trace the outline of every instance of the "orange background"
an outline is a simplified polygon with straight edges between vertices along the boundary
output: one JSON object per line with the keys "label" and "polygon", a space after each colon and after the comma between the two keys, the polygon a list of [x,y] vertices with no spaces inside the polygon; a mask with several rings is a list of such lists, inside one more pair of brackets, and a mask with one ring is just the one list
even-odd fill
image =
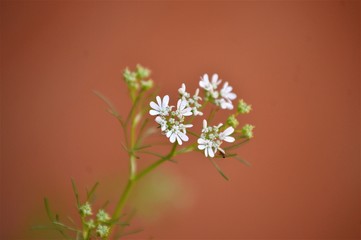
{"label": "orange background", "polygon": [[232,159],[221,160],[219,164],[231,180],[227,182],[222,179],[207,159],[198,154],[179,157],[178,164],[166,163],[159,170],[177,185],[177,191],[158,206],[157,218],[138,217],[134,225],[144,227],[144,232],[129,238],[182,239],[243,239],[258,238],[268,239],[315,238],[359,239],[360,235],[360,5],[359,1],[239,2],[105,2],[13,2],[1,1],[1,239],[40,238],[52,238],[45,233],[29,231],[32,225],[46,222],[42,202],[43,196],[48,196],[53,208],[61,212],[61,216],[74,213],[74,200],[69,179],[73,176],[81,190],[100,179],[99,200],[109,198],[114,205],[127,173],[127,159],[119,144],[122,140],[120,127],[112,117],[104,111],[105,106],[91,91],[95,89],[109,96],[124,115],[129,109],[129,102],[121,75],[122,68],[140,63],[152,69],[152,77],[161,88],[160,95],[168,93],[174,97],[182,82],[186,82],[189,89],[195,89],[201,74],[215,72],[233,85],[237,94],[253,105],[254,111],[240,121],[256,125],[254,141],[236,151],[253,165],[247,167]]}

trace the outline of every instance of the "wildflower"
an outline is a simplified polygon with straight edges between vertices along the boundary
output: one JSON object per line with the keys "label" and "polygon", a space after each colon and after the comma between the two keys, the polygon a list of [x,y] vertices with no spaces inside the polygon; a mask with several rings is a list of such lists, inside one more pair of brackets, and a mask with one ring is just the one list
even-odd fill
{"label": "wildflower", "polygon": [[247,114],[252,110],[252,106],[247,104],[242,98],[241,101],[240,99],[237,107],[237,111],[242,114]]}
{"label": "wildflower", "polygon": [[232,92],[233,89],[226,81],[223,85],[222,89],[219,92],[217,89],[220,84],[222,80],[219,79],[217,74],[213,74],[212,78],[212,82],[210,82],[207,74],[204,74],[199,83],[199,86],[205,90],[206,92],[206,100],[212,102],[223,109],[227,109],[232,110],[233,108],[232,100],[233,100],[237,97],[235,93]]}
{"label": "wildflower", "polygon": [[181,88],[177,89],[181,96],[181,99],[186,101],[187,105],[187,107],[191,107],[192,112],[194,116],[200,115],[200,116],[204,114],[200,111],[199,110],[202,105],[198,102],[203,99],[199,96],[199,89],[197,88],[192,98],[190,94],[191,93],[187,93],[185,84],[183,83],[181,87]]}
{"label": "wildflower", "polygon": [[100,209],[97,214],[96,217],[97,217],[97,221],[100,222],[106,222],[110,220],[110,218],[108,214],[102,209]]}
{"label": "wildflower", "polygon": [[81,216],[88,216],[92,215],[92,211],[91,206],[87,201],[85,204],[80,206],[79,209],[79,213],[80,211]]}
{"label": "wildflower", "polygon": [[169,100],[169,96],[167,95],[163,97],[163,101],[158,95],[156,98],[158,104],[157,105],[154,101],[150,102],[151,109],[152,107],[153,109],[149,111],[149,114],[153,116],[157,115],[166,116],[168,115],[171,109],[172,108],[168,106]]}
{"label": "wildflower", "polygon": [[222,80],[218,79],[218,74],[213,74],[212,77],[212,82],[209,81],[209,79],[208,74],[204,74],[199,83],[200,87],[201,87],[207,91],[211,92],[217,89],[218,85],[222,82],[220,81]]}
{"label": "wildflower", "polygon": [[109,232],[109,230],[110,230],[108,226],[102,225],[101,224],[99,225],[98,226],[96,230],[96,234],[97,233],[99,237],[104,238],[106,238],[108,236]]}
{"label": "wildflower", "polygon": [[219,132],[220,127],[224,124],[220,124],[212,127],[211,126],[207,126],[207,121],[203,119],[203,126],[202,133],[200,137],[197,141],[199,150],[204,150],[204,153],[206,157],[214,157],[216,152],[219,151],[225,155],[225,151],[220,147],[223,142],[223,141],[228,142],[234,142],[235,140],[234,138],[230,136],[234,131],[234,127],[228,127],[225,131],[221,132]]}
{"label": "wildflower", "polygon": [[253,130],[255,127],[255,126],[248,124],[247,124],[243,126],[242,130],[241,130],[243,135],[247,138],[249,138],[247,139],[253,138],[254,134],[253,136]]}
{"label": "wildflower", "polygon": [[187,100],[179,99],[177,103],[177,110],[172,111],[173,106],[168,106],[169,100],[169,96],[165,96],[162,101],[158,95],[157,98],[158,105],[151,101],[150,106],[155,110],[150,110],[150,115],[157,115],[155,121],[160,125],[162,133],[164,133],[171,143],[177,142],[180,145],[182,145],[183,141],[185,142],[189,140],[188,136],[186,134],[186,129],[192,127],[192,124],[184,124],[185,118],[192,115],[192,108],[187,106]]}

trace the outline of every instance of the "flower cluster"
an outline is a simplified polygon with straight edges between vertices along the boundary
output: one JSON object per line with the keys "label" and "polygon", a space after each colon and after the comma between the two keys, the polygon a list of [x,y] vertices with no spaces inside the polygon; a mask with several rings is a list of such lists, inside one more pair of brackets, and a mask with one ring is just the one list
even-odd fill
{"label": "flower cluster", "polygon": [[143,90],[147,90],[151,88],[153,86],[153,82],[151,79],[147,79],[150,77],[150,70],[146,68],[145,68],[138,64],[135,71],[131,71],[127,68],[124,70],[123,75],[124,80],[128,86],[129,90],[137,90],[140,88]]}
{"label": "flower cluster", "polygon": [[209,79],[208,74],[204,74],[199,83],[200,87],[204,89],[206,92],[206,99],[211,102],[212,102],[223,109],[227,109],[232,110],[233,108],[232,100],[236,99],[236,94],[232,92],[233,89],[226,81],[223,85],[222,89],[219,92],[217,89],[220,84],[223,81],[218,78],[218,74],[214,74],[212,75],[212,79],[210,82]]}
{"label": "flower cluster", "polygon": [[90,219],[86,220],[86,218],[91,216],[92,215],[93,215],[91,206],[88,201],[86,203],[80,206],[79,207],[79,212],[82,217],[84,224],[89,232],[95,229],[96,234],[101,238],[107,239],[108,235],[109,235],[110,227],[108,226],[111,219],[109,215],[103,209],[99,209],[96,215],[96,219]]}
{"label": "flower cluster", "polygon": [[182,145],[182,141],[186,142],[186,141],[190,140],[186,134],[186,129],[192,127],[192,124],[184,124],[185,118],[192,115],[192,108],[187,105],[187,100],[179,99],[177,103],[177,109],[173,111],[174,106],[169,106],[169,95],[165,95],[162,100],[159,96],[156,97],[157,103],[153,102],[154,101],[150,102],[150,107],[153,108],[149,111],[149,115],[156,116],[155,121],[161,126],[161,130],[173,144],[176,140],[179,145]]}
{"label": "flower cluster", "polygon": [[190,107],[192,110],[193,115],[196,116],[198,115],[201,116],[204,114],[198,110],[203,106],[198,102],[203,99],[199,96],[199,89],[197,88],[192,98],[190,94],[191,93],[187,93],[185,84],[183,83],[181,88],[178,89],[179,94],[181,95],[181,99],[187,102],[187,107]]}
{"label": "flower cluster", "polygon": [[234,131],[234,127],[229,127],[225,130],[221,132],[220,133],[220,128],[224,125],[221,123],[215,126],[207,126],[207,121],[203,119],[203,126],[202,133],[200,137],[197,142],[198,142],[198,149],[200,150],[204,150],[204,153],[206,157],[214,157],[216,152],[220,150],[221,154],[225,154],[225,151],[221,148],[220,147],[223,141],[228,142],[234,142],[235,138],[230,136]]}

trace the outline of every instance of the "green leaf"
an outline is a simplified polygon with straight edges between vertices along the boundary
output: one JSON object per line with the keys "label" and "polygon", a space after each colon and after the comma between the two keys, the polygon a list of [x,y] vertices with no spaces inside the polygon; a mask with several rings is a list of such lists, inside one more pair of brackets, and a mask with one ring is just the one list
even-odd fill
{"label": "green leaf", "polygon": [[247,161],[238,157],[232,157],[239,161],[243,164],[249,167],[252,165]]}
{"label": "green leaf", "polygon": [[229,179],[223,172],[220,168],[215,162],[212,158],[209,158],[213,165],[221,175],[224,179],[228,181]]}
{"label": "green leaf", "polygon": [[53,221],[53,217],[50,209],[49,203],[47,198],[44,198],[44,204],[46,211],[48,217],[50,221]]}
{"label": "green leaf", "polygon": [[117,111],[116,109],[110,100],[100,93],[100,92],[93,90],[93,93],[106,103],[108,105],[109,109],[107,109],[108,112],[117,118],[120,123],[121,123],[123,127],[124,125],[124,123],[120,115]]}
{"label": "green leaf", "polygon": [[99,183],[100,182],[96,182],[89,192],[87,190],[87,201],[89,201],[93,196],[95,192],[97,187],[98,187]]}
{"label": "green leaf", "polygon": [[226,151],[234,149],[248,142],[250,140],[248,139],[247,139],[243,141],[230,146],[224,148],[225,151],[226,149]]}
{"label": "green leaf", "polygon": [[74,180],[72,177],[71,181],[74,194],[76,199],[78,209],[80,206],[79,196],[78,191]]}

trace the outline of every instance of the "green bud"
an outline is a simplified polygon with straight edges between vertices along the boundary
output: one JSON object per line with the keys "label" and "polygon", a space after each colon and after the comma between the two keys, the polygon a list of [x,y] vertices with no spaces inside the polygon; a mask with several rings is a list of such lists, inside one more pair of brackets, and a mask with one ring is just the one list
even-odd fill
{"label": "green bud", "polygon": [[106,238],[108,236],[109,232],[109,227],[104,225],[98,225],[97,230],[96,228],[96,233],[97,233],[99,237],[104,238]]}
{"label": "green bud", "polygon": [[236,127],[240,124],[239,123],[234,114],[233,114],[229,116],[227,120],[227,123],[228,125],[233,127],[234,128],[238,128]]}
{"label": "green bud", "polygon": [[242,133],[245,137],[249,139],[253,138],[254,134],[253,136],[253,128],[254,130],[255,126],[249,124],[245,124],[247,125],[244,125],[242,129]]}
{"label": "green bud", "polygon": [[88,229],[94,229],[96,227],[95,223],[93,219],[88,220],[90,221],[85,222],[85,226],[86,225]]}
{"label": "green bud", "polygon": [[138,79],[144,79],[149,77],[151,72],[150,71],[149,69],[142,67],[139,63],[136,67],[136,75]]}
{"label": "green bud", "polygon": [[125,81],[127,84],[131,83],[136,82],[137,78],[136,80],[136,74],[135,72],[131,72],[128,68],[126,68],[123,73],[123,77]]}
{"label": "green bud", "polygon": [[104,222],[102,223],[109,221],[110,219],[109,215],[102,209],[100,209],[97,214],[96,217],[97,217],[97,221],[100,222]]}
{"label": "green bud", "polygon": [[79,212],[81,215],[82,216],[88,216],[92,215],[92,210],[90,205],[87,201],[85,204],[80,206],[79,208]]}
{"label": "green bud", "polygon": [[247,104],[242,98],[241,101],[240,99],[237,107],[238,114],[239,113],[243,114],[247,114],[252,110],[252,106]]}
{"label": "green bud", "polygon": [[141,89],[144,90],[148,90],[152,88],[153,86],[153,80],[149,79],[150,80],[141,80],[140,85],[141,85]]}

